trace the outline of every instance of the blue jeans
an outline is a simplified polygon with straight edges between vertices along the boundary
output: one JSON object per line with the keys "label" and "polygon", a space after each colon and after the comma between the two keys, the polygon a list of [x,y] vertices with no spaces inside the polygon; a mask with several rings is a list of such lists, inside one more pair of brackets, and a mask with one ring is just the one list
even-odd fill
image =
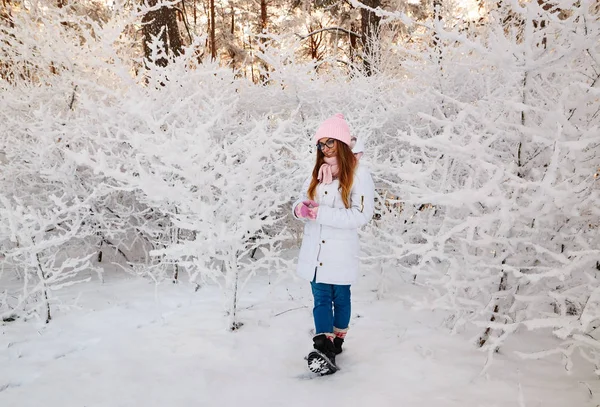
{"label": "blue jeans", "polygon": [[315,325],[316,335],[324,333],[334,333],[334,328],[343,329],[348,328],[351,314],[351,296],[350,285],[338,285],[312,282],[311,285],[314,301],[313,313]]}

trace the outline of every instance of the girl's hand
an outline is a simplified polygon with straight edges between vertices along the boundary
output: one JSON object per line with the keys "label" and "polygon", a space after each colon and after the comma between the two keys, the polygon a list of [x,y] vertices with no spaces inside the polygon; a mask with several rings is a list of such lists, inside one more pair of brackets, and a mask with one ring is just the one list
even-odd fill
{"label": "girl's hand", "polygon": [[295,213],[298,218],[310,218],[310,208],[303,203],[301,203],[297,205],[295,209]]}

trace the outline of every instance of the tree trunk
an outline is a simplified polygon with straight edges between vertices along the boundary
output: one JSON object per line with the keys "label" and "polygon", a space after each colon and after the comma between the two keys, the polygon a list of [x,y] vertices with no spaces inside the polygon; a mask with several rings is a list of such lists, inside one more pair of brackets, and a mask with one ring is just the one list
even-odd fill
{"label": "tree trunk", "polygon": [[[356,53],[357,45],[357,37],[353,35],[349,34],[350,48],[350,60],[353,64],[354,60],[354,57]],[[357,27],[355,23],[351,23],[350,27],[350,31],[353,32],[357,32]]]}
{"label": "tree trunk", "polygon": [[227,310],[229,315],[228,328],[232,331],[239,329],[243,324],[237,321],[237,300],[239,277],[239,271],[236,253],[230,253],[230,259],[225,261],[225,275]]}
{"label": "tree trunk", "polygon": [[[180,242],[181,232],[180,228],[176,226],[171,221],[172,229],[172,242],[177,246]],[[180,271],[179,266],[179,262],[177,259],[175,262],[175,268],[173,278],[173,283],[178,283],[179,271]],[[174,209],[175,214],[178,214],[178,209],[176,206]]]}
{"label": "tree trunk", "polygon": [[[267,4],[266,0],[261,0],[261,14],[260,18],[261,34],[266,34],[268,25],[267,12]],[[265,61],[261,59],[261,63],[262,69],[260,77],[261,84],[267,84],[269,77],[269,67]],[[260,47],[262,52],[266,51],[266,37],[260,37]]]}
{"label": "tree trunk", "polygon": [[[522,157],[523,143],[525,135],[521,132],[521,140],[518,144],[517,159],[517,165],[518,169],[517,176],[520,178],[524,178],[523,162]],[[528,72],[526,71],[524,75],[523,82],[523,89],[522,102],[525,107],[527,103],[527,86]],[[524,108],[521,112],[521,125],[526,127],[526,116]]]}
{"label": "tree trunk", "polygon": [[256,83],[255,73],[254,66],[254,57],[252,45],[252,39],[249,33],[248,38],[248,43],[250,51],[250,53],[251,59],[250,57],[251,65],[250,63],[251,69],[251,74],[252,82],[255,83]]}
{"label": "tree trunk", "polygon": [[[434,32],[433,43],[434,49],[437,53],[437,64],[441,64],[442,57],[441,42],[437,29],[435,29]],[[437,22],[441,22],[442,18],[441,14],[442,2],[441,0],[433,0],[434,18]],[[434,23],[435,25],[435,20]]]}
{"label": "tree trunk", "polygon": [[[488,341],[491,335],[492,331],[491,327],[487,327],[481,337],[479,338],[478,343],[479,347],[483,347]],[[501,292],[507,290],[507,283],[508,275],[506,271],[503,271],[498,288],[498,292]],[[497,301],[493,308],[492,315],[489,322],[496,322],[496,315],[498,314],[500,305]]]}
{"label": "tree trunk", "polygon": [[217,53],[216,52],[215,25],[215,4],[214,0],[210,0],[210,41],[211,55],[211,59],[214,61],[216,58]]}
{"label": "tree trunk", "polygon": [[267,5],[266,0],[261,0],[261,33],[265,33],[267,29]]}
{"label": "tree trunk", "polygon": [[[374,44],[375,46],[378,41],[380,20],[381,18],[371,11],[361,7],[361,29],[363,49],[363,62],[365,73],[370,77],[374,72],[372,64],[374,58],[375,50]],[[378,8],[381,4],[381,0],[365,0],[361,3],[371,8]]]}
{"label": "tree trunk", "polygon": [[197,9],[196,0],[194,0],[193,4],[193,8],[194,24],[194,29],[197,25]]}
{"label": "tree trunk", "polygon": [[38,273],[38,277],[42,286],[43,296],[43,300],[46,316],[45,323],[48,324],[52,318],[51,317],[51,313],[49,304],[48,293],[48,289],[46,285],[46,276],[42,267],[39,255],[39,253],[36,253],[36,257]]}
{"label": "tree trunk", "polygon": [[[181,55],[183,48],[183,42],[177,24],[177,11],[175,8],[163,6],[157,10],[149,11],[142,17],[144,50],[146,61],[150,61],[158,65],[163,67],[168,64],[168,55],[171,54],[177,56]],[[151,61],[152,51],[150,47],[153,37],[157,37],[162,44],[164,52],[164,55],[155,61]],[[150,7],[155,6],[159,0],[148,0],[147,2]]]}
{"label": "tree trunk", "polygon": [[167,31],[169,47],[171,51],[174,56],[178,56],[182,55],[183,51],[183,39],[181,34],[179,30],[177,15],[178,11],[173,8],[164,8],[168,11],[168,16],[166,20],[167,24]]}

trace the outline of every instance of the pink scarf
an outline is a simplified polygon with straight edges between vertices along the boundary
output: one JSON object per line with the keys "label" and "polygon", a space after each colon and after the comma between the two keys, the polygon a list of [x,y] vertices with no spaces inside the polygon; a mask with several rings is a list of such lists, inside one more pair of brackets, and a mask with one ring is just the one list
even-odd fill
{"label": "pink scarf", "polygon": [[317,179],[324,184],[331,184],[334,178],[338,178],[337,177],[339,173],[339,168],[337,164],[337,157],[324,157],[325,163],[320,167]]}
{"label": "pink scarf", "polygon": [[[324,157],[325,163],[320,167],[317,179],[324,184],[331,184],[334,179],[338,177],[339,173],[339,168],[337,164],[337,157]],[[361,158],[364,152],[359,152],[354,154],[358,162]]]}

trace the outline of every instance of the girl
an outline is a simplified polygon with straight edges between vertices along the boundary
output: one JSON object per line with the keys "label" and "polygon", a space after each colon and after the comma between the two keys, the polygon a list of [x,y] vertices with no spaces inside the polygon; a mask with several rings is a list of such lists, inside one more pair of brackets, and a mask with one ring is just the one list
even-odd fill
{"label": "girl", "polygon": [[316,162],[312,174],[303,185],[302,198],[293,204],[294,217],[305,221],[304,234],[298,261],[297,271],[300,277],[310,281],[314,300],[313,314],[315,326],[314,349],[307,358],[310,371],[321,374],[331,374],[338,370],[334,357],[342,351],[342,346],[349,324],[351,308],[350,289],[358,274],[358,254],[359,250],[358,229],[372,219],[374,202],[374,185],[369,171],[358,163],[363,150],[358,145],[354,155],[352,149],[357,141],[351,137],[349,128],[342,114],[337,114],[321,124],[314,138],[317,148]]}

